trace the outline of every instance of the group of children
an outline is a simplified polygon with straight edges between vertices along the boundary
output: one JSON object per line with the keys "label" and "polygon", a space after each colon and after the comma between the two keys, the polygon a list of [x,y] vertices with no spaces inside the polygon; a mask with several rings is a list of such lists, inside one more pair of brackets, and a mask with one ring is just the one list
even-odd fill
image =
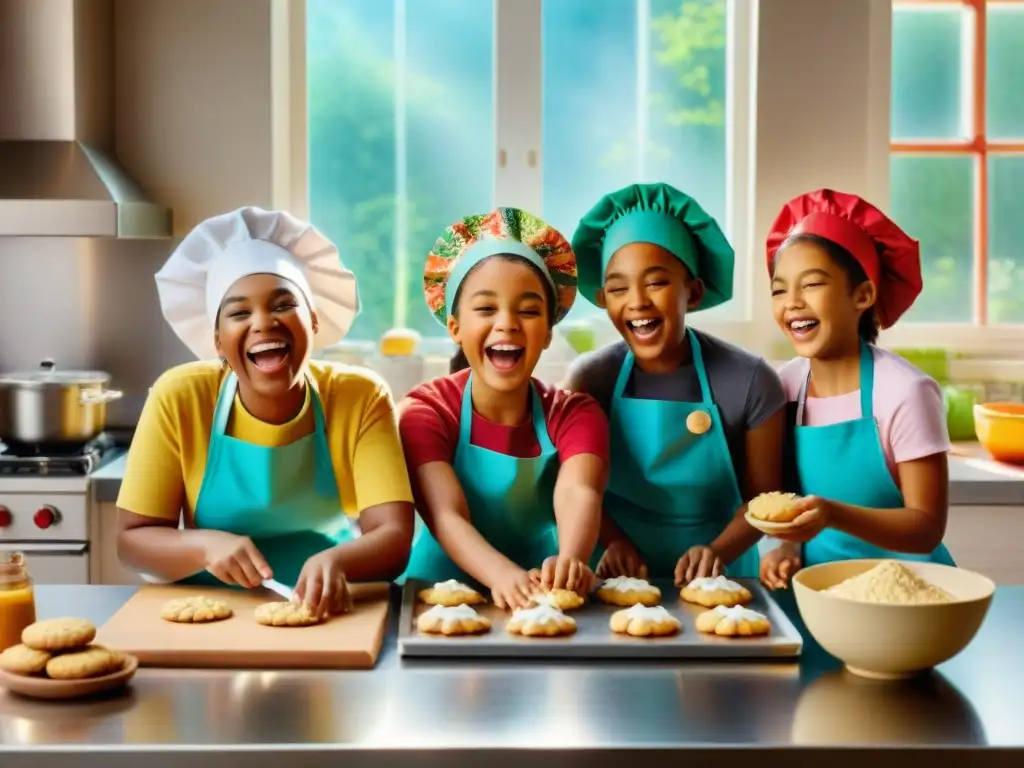
{"label": "group of children", "polygon": [[[758,356],[689,326],[687,316],[731,300],[735,253],[718,224],[693,198],[667,184],[640,184],[607,194],[582,218],[571,240],[527,212],[507,207],[462,219],[446,229],[427,256],[423,285],[429,309],[459,347],[450,374],[418,386],[397,405],[398,436],[387,434],[386,407],[357,401],[360,408],[379,406],[374,468],[361,460],[364,417],[336,413],[352,406],[352,398],[331,397],[332,377],[352,377],[294,352],[305,327],[314,347],[326,297],[337,289],[305,285],[297,271],[250,259],[211,295],[206,272],[195,280],[205,288],[202,329],[166,312],[180,336],[213,334],[228,372],[208,381],[210,454],[241,450],[224,436],[230,403],[254,416],[258,404],[284,403],[285,392],[301,392],[282,418],[306,418],[321,448],[291,460],[321,467],[302,481],[321,490],[296,503],[284,493],[237,501],[254,478],[210,480],[212,457],[172,502],[186,507],[186,527],[202,528],[204,516],[261,549],[281,546],[278,534],[325,527],[298,508],[326,508],[340,492],[342,509],[359,518],[360,538],[310,542],[290,568],[303,593],[311,588],[320,556],[319,586],[340,572],[351,578],[393,576],[409,554],[403,577],[430,581],[471,580],[488,589],[499,607],[524,606],[537,583],[587,592],[599,577],[673,578],[677,585],[702,576],[758,577],[770,588],[784,588],[799,567],[845,558],[887,556],[952,562],[941,542],[946,526],[948,437],[939,385],[901,358],[874,345],[880,328],[888,328],[909,308],[922,289],[919,245],[876,208],[859,197],[825,189],[800,196],[786,204],[768,234],[766,254],[774,318],[798,355],[778,372]],[[156,515],[130,476],[159,454],[167,467],[183,462],[165,443],[137,436],[121,496],[122,554],[130,564],[171,581],[204,569],[222,581],[242,584],[223,563],[250,562],[240,544],[199,542],[196,556],[173,564],[156,550],[175,539],[147,540],[137,531]],[[539,358],[578,296],[605,310],[622,340],[578,358],[559,385],[532,378]],[[284,314],[250,312],[241,320],[239,354],[223,353],[222,307],[237,294],[261,290],[244,282],[269,274],[281,279],[265,288],[296,295]],[[799,494],[802,513],[773,549],[759,554],[761,535],[744,518],[748,502],[762,493],[784,490]],[[259,460],[294,493],[279,439]],[[256,560],[245,586],[282,569],[266,557]],[[140,421],[140,433],[152,432],[159,403],[150,402]],[[308,256],[278,239],[289,259],[308,269]],[[263,520],[266,543],[247,538],[253,517]],[[412,542],[411,501],[426,526]],[[403,451],[408,484],[397,477],[393,451]],[[375,573],[366,536],[375,537],[382,563]],[[361,470],[385,476],[388,489],[354,474]],[[260,360],[269,339],[282,350],[279,358]],[[281,514],[292,515],[291,527],[266,522]],[[356,418],[356,426],[338,427],[332,421]],[[220,522],[227,501],[237,514]],[[172,397],[159,382],[153,397]],[[350,441],[346,450],[321,437]]]}

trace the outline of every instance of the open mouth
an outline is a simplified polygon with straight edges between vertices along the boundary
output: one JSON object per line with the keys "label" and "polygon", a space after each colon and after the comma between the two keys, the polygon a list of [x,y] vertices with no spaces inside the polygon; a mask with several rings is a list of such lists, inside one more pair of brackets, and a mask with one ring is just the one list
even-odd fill
{"label": "open mouth", "polygon": [[626,321],[626,326],[630,331],[634,337],[642,341],[653,339],[660,329],[663,323],[662,319],[653,317]]}
{"label": "open mouth", "polygon": [[489,346],[485,349],[485,353],[488,359],[495,368],[500,371],[510,371],[517,365],[524,355],[525,349],[521,346],[512,344],[502,343]]}
{"label": "open mouth", "polygon": [[245,353],[248,358],[258,370],[264,373],[275,373],[283,369],[288,361],[290,350],[290,345],[281,341],[269,341],[255,344]]}
{"label": "open mouth", "polygon": [[808,318],[800,318],[788,321],[788,327],[791,334],[798,339],[804,339],[811,335],[819,326],[819,320]]}

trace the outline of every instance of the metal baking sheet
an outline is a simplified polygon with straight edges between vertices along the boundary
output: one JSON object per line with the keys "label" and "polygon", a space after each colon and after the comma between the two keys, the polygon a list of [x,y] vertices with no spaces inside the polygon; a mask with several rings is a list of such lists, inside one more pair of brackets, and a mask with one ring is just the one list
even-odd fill
{"label": "metal baking sheet", "polygon": [[755,659],[797,657],[802,651],[803,638],[765,588],[756,580],[734,579],[751,590],[754,599],[746,606],[767,615],[773,625],[770,635],[753,638],[723,638],[699,633],[695,627],[695,619],[705,608],[685,603],[679,598],[679,589],[670,582],[654,582],[662,591],[662,605],[682,622],[683,630],[671,638],[636,638],[611,632],[609,618],[619,608],[599,602],[594,595],[580,608],[569,613],[578,622],[575,635],[553,638],[533,638],[510,635],[505,628],[509,615],[489,603],[473,607],[493,621],[491,631],[483,635],[446,637],[420,634],[415,625],[418,615],[431,607],[417,600],[417,592],[430,584],[414,581],[407,582],[404,587],[399,630],[399,650],[402,657],[544,658],[673,659]]}

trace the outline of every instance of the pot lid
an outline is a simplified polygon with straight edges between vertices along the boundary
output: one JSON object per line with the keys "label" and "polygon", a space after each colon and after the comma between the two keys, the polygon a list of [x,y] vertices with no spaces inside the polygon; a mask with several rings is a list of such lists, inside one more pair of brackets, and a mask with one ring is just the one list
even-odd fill
{"label": "pot lid", "polygon": [[110,381],[111,376],[105,372],[99,371],[69,370],[58,370],[52,360],[44,360],[37,371],[18,371],[0,374],[0,382],[10,384],[34,386],[57,385],[105,384]]}

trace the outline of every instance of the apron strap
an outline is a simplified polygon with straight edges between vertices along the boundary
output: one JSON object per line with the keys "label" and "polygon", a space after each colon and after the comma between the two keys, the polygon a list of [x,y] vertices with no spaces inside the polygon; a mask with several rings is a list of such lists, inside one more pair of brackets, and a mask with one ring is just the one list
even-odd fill
{"label": "apron strap", "polygon": [[687,327],[687,334],[690,343],[692,360],[700,384],[702,399],[702,404],[706,407],[712,406],[714,402],[703,360],[701,347],[698,338],[692,328]]}
{"label": "apron strap", "polygon": [[860,367],[860,390],[861,412],[862,418],[872,417],[873,412],[873,403],[874,363],[872,349],[862,338],[861,344]]}
{"label": "apron strap", "polygon": [[[547,431],[546,421],[540,398],[531,380],[529,393],[531,412],[531,419],[542,455],[554,451],[554,446]],[[459,437],[459,444],[470,445],[473,413],[472,402],[472,372],[467,379],[466,387],[463,395],[460,414]]]}
{"label": "apron strap", "polygon": [[[859,366],[861,418],[871,417],[873,413],[873,403],[874,363],[872,350],[866,342],[861,339],[861,345]],[[798,396],[795,422],[796,426],[803,426],[803,420],[806,400],[811,374],[809,369],[807,375],[801,385]]]}
{"label": "apron strap", "polygon": [[471,437],[473,410],[472,403],[472,383],[473,379],[472,372],[469,373],[463,395],[460,414],[459,437],[458,444],[465,445],[471,445]]}
{"label": "apron strap", "polygon": [[534,428],[541,451],[541,455],[548,454],[555,451],[555,447],[552,442],[547,427],[546,420],[540,397],[531,380],[530,385],[530,391],[532,418]]}
{"label": "apron strap", "polygon": [[215,408],[211,437],[225,435],[227,426],[237,390],[237,378],[233,371],[229,370],[221,386]]}

